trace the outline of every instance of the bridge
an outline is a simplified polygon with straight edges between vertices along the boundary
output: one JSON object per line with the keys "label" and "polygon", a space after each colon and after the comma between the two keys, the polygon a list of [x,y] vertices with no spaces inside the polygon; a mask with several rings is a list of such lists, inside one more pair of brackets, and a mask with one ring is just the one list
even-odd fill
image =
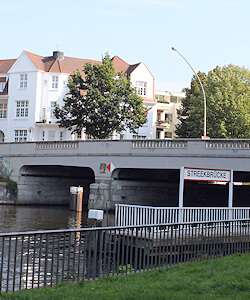
{"label": "bridge", "polygon": [[[0,154],[12,169],[11,179],[15,180],[18,185],[17,203],[26,204],[69,205],[70,195],[70,186],[80,186],[84,188],[84,203],[92,208],[113,209],[117,203],[163,206],[171,207],[178,206],[178,198],[181,167],[228,170],[233,170],[233,200],[235,206],[249,206],[250,192],[250,140],[213,140],[177,139],[173,140],[96,140],[12,143],[0,143]],[[213,206],[222,207],[227,206],[228,192],[227,183],[189,181],[185,184],[184,197],[184,206]]]}

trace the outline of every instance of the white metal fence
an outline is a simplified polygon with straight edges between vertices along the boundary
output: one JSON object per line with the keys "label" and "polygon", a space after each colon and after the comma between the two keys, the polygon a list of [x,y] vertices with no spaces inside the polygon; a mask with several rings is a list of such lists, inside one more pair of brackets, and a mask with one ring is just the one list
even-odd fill
{"label": "white metal fence", "polygon": [[185,222],[190,223],[197,222],[226,221],[240,219],[244,220],[250,218],[250,208],[227,208],[223,207],[213,208],[193,208],[164,207],[160,207],[140,206],[136,205],[116,204],[115,215],[115,226],[122,226],[149,225],[161,224],[180,223]]}

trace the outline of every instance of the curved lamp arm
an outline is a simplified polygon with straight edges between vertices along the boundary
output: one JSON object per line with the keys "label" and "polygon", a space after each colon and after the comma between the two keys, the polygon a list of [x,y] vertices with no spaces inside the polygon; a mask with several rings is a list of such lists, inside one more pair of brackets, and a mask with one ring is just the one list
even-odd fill
{"label": "curved lamp arm", "polygon": [[207,120],[206,115],[206,97],[204,88],[202,83],[198,75],[195,71],[191,65],[186,59],[178,50],[173,47],[172,46],[172,50],[177,52],[186,62],[190,67],[198,79],[202,89],[204,101],[204,138],[206,138],[206,118]]}

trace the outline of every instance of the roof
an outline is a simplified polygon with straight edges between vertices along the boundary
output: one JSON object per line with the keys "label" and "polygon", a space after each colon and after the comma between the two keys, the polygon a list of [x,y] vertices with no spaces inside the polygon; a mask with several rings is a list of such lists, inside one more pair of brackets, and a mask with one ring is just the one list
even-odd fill
{"label": "roof", "polygon": [[15,63],[16,59],[8,59],[6,60],[0,60],[0,73],[7,73],[14,63]]}
{"label": "roof", "polygon": [[83,68],[86,63],[87,62],[95,64],[101,64],[101,61],[92,60],[88,59],[83,59],[64,56],[64,58],[62,59],[54,58],[53,56],[45,57],[40,56],[29,52],[28,51],[24,51],[39,71],[40,70],[47,72],[51,72],[68,73],[72,75],[74,72],[78,70],[83,74]]}

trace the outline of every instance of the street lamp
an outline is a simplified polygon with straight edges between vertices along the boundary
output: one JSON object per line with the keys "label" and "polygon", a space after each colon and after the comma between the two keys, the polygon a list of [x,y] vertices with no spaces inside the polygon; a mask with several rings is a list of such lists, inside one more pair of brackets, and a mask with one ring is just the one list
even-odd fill
{"label": "street lamp", "polygon": [[186,59],[178,50],[173,47],[172,46],[172,50],[177,52],[186,62],[190,67],[194,73],[197,77],[201,86],[203,94],[204,102],[204,132],[202,138],[203,139],[207,139],[208,137],[206,135],[206,98],[204,88],[202,83],[198,75],[195,71],[191,65]]}

